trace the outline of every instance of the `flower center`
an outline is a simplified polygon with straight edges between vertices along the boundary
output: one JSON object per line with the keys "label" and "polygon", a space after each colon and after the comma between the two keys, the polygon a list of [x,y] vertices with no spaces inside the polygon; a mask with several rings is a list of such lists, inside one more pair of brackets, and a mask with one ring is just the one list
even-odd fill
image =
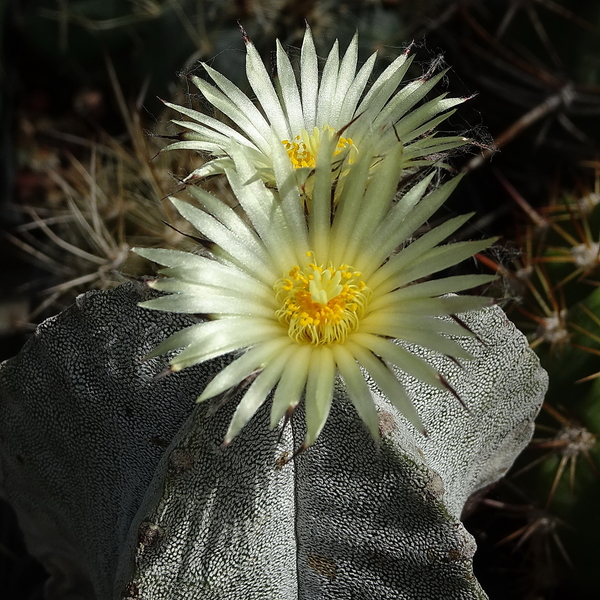
{"label": "flower center", "polygon": [[[322,133],[330,136],[335,135],[334,128],[324,125],[322,129],[315,127],[311,136],[305,129],[291,140],[283,140],[282,142],[295,169],[302,168],[314,168],[316,164],[316,156],[321,140]],[[347,138],[339,137],[334,155],[339,155],[343,150],[356,151],[352,138]]]}
{"label": "flower center", "polygon": [[316,345],[322,345],[344,341],[348,334],[357,329],[365,308],[370,291],[362,280],[361,272],[357,272],[347,265],[342,265],[337,268],[330,266],[326,268],[310,262],[307,267],[303,269],[295,265],[286,277],[278,281],[274,286],[278,299],[282,307],[276,312],[280,321],[288,326],[288,335],[298,343],[310,343]]}

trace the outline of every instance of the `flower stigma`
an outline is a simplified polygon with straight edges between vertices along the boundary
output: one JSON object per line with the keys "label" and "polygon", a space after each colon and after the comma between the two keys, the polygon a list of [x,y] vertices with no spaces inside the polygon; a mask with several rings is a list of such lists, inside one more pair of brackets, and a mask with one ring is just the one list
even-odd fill
{"label": "flower stigma", "polygon": [[[321,140],[322,132],[332,137],[335,135],[335,131],[332,127],[326,126],[321,129],[315,127],[311,136],[304,128],[300,134],[294,137],[291,141],[287,139],[281,141],[286,150],[294,168],[309,168],[314,169],[316,165],[316,157]],[[352,163],[357,150],[352,138],[339,137],[336,147],[334,151],[334,157],[345,151],[352,153],[348,161]]]}
{"label": "flower stigma", "polygon": [[[282,306],[276,313],[281,323],[288,326],[288,334],[291,339],[300,344],[324,345],[344,342],[348,334],[357,330],[371,292],[362,279],[361,273],[356,271],[349,265],[341,265],[336,268],[331,265],[327,267],[310,262],[306,268],[296,265],[289,272],[288,276],[279,280],[274,287],[278,300]],[[307,256],[314,256],[310,251]]]}

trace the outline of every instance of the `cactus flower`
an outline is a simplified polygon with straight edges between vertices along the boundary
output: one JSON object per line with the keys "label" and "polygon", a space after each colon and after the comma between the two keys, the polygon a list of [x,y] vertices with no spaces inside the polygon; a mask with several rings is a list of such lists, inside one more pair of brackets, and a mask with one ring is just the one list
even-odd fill
{"label": "cactus flower", "polygon": [[423,166],[438,160],[443,153],[467,142],[463,136],[434,137],[432,129],[452,114],[452,109],[465,98],[447,98],[442,94],[414,109],[442,78],[445,72],[434,75],[430,72],[398,89],[412,61],[408,49],[386,68],[367,90],[367,84],[375,65],[376,52],[357,71],[358,39],[356,34],[340,61],[337,40],[328,56],[321,75],[311,32],[307,27],[302,46],[298,78],[287,55],[277,41],[276,62],[278,85],[274,85],[255,47],[245,34],[247,79],[258,102],[258,108],[237,86],[205,63],[204,68],[215,86],[196,76],[190,78],[206,100],[230,119],[233,127],[191,108],[165,103],[190,120],[173,122],[187,130],[183,135],[184,139],[167,146],[166,150],[190,149],[207,153],[215,157],[188,176],[187,181],[222,172],[233,165],[227,150],[231,139],[236,140],[253,160],[258,176],[271,185],[275,182],[274,158],[282,145],[295,171],[297,182],[308,197],[312,192],[305,186],[314,171],[319,147],[323,140],[335,141],[334,177],[346,176],[349,167],[368,144],[375,140],[371,169],[401,141],[405,168]]}
{"label": "cactus flower", "polygon": [[[339,138],[323,138],[317,152],[310,208],[303,200],[288,153],[283,144],[271,146],[275,188],[256,177],[257,168],[248,146],[233,137],[224,169],[245,216],[198,187],[188,188],[202,208],[172,198],[175,207],[213,246],[201,255],[166,249],[134,249],[139,254],[165,267],[151,287],[170,294],[142,303],[145,308],[204,315],[208,319],[174,334],[153,351],[154,356],[181,348],[170,362],[173,372],[233,352],[235,357],[205,388],[197,400],[204,401],[244,383],[250,383],[235,412],[224,440],[228,444],[272,393],[271,428],[305,399],[306,436],[302,448],[312,445],[326,422],[339,373],[355,408],[373,436],[378,438],[378,418],[370,387],[374,383],[420,431],[423,424],[393,369],[397,368],[433,386],[444,388],[449,386],[431,365],[403,347],[402,341],[418,344],[458,360],[470,358],[454,337],[471,334],[456,321],[438,318],[490,305],[489,298],[448,295],[493,280],[487,275],[464,275],[423,282],[422,278],[458,263],[489,245],[490,240],[439,244],[460,227],[470,215],[452,218],[411,242],[412,236],[440,207],[457,184],[458,177],[427,194],[434,173],[395,197],[405,164],[403,143],[397,143],[381,158],[378,145],[365,140],[344,182],[331,183]],[[373,161],[380,160],[379,168],[371,174]]]}

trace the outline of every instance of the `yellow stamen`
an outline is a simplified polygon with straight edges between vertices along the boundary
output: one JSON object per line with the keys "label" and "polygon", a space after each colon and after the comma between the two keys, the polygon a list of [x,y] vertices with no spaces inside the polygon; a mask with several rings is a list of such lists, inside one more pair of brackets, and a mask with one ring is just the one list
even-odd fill
{"label": "yellow stamen", "polygon": [[[310,136],[305,129],[291,140],[281,140],[295,169],[300,168],[314,168],[316,164],[316,157],[321,140],[321,135],[324,134],[331,136],[335,135],[335,131],[332,127],[326,126],[321,129],[315,127],[312,134]],[[357,152],[352,139],[352,138],[339,137],[334,154],[338,155],[345,150]]]}
{"label": "yellow stamen", "polygon": [[370,291],[362,280],[360,272],[356,272],[349,265],[342,265],[336,268],[331,265],[327,267],[312,262],[302,269],[296,265],[289,271],[289,276],[281,279],[274,286],[281,307],[276,313],[281,322],[288,326],[288,334],[296,343],[309,343],[315,345],[322,345],[344,341],[348,334],[356,330],[364,313]]}

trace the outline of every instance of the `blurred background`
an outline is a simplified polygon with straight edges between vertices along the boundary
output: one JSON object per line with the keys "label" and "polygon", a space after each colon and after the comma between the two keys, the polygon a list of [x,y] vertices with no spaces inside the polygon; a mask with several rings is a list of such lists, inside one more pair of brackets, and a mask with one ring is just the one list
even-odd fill
{"label": "blurred background", "polygon": [[[1,0],[0,5],[0,255],[5,257],[0,274],[0,360],[15,355],[40,321],[59,312],[87,289],[105,289],[150,271],[148,265],[128,252],[132,245],[186,246],[185,228],[164,198],[181,190],[180,179],[202,163],[202,157],[191,153],[158,153],[178,131],[160,99],[202,108],[188,75],[203,73],[198,61],[206,61],[245,90],[244,47],[238,20],[269,65],[276,37],[296,56],[308,21],[320,55],[325,56],[336,37],[344,50],[355,31],[359,32],[361,61],[377,50],[379,72],[413,40],[416,58],[408,78],[419,77],[434,60],[452,67],[441,87],[452,96],[474,96],[441,126],[446,131],[459,131],[476,141],[472,148],[451,158],[453,168],[470,172],[439,218],[473,210],[478,212],[464,237],[502,236],[497,246],[469,267],[501,275],[490,290],[528,337],[551,376],[551,387],[532,443],[507,478],[470,500],[463,516],[479,547],[475,560],[475,573],[492,600],[598,600],[600,585],[600,465],[597,436],[600,432],[600,208],[600,3],[569,0],[141,0]],[[0,516],[0,596],[8,600],[41,600],[45,573],[27,554],[11,509],[3,506]],[[229,193],[220,179],[207,184],[220,194]]]}

